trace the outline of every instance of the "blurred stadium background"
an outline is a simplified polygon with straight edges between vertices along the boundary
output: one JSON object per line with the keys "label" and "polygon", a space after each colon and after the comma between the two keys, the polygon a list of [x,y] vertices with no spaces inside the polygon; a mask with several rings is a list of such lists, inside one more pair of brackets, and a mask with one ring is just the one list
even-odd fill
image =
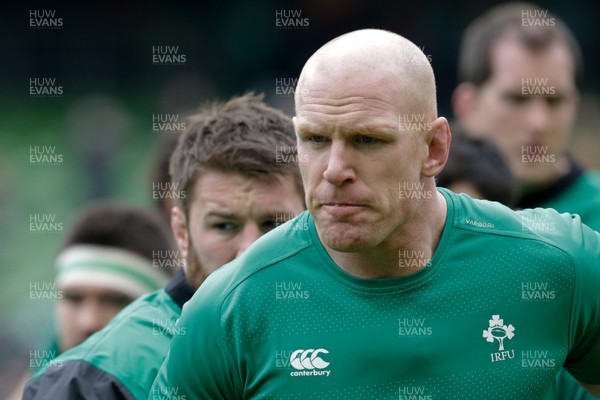
{"label": "blurred stadium background", "polygon": [[[45,338],[51,322],[52,301],[29,298],[30,283],[53,281],[53,259],[75,211],[93,199],[108,198],[151,207],[152,170],[161,137],[172,133],[153,130],[153,115],[176,114],[180,119],[206,99],[225,98],[251,90],[265,92],[267,101],[293,115],[293,96],[288,88],[309,55],[331,38],[354,29],[372,27],[392,30],[414,41],[431,59],[437,79],[440,114],[451,118],[449,97],[456,84],[456,58],[461,32],[473,18],[498,1],[460,1],[428,0],[412,4],[396,1],[336,0],[258,1],[201,1],[184,5],[135,1],[125,2],[109,1],[86,4],[4,4],[0,13],[0,34],[3,58],[0,67],[0,321],[0,399],[28,364],[29,349]],[[582,107],[572,147],[576,158],[589,167],[600,169],[599,111],[600,67],[599,25],[600,3],[591,0],[537,2],[566,21],[580,42],[586,63]],[[54,10],[64,25],[59,29],[31,29],[29,19],[31,10]],[[31,97],[29,80],[33,78],[51,78],[64,89],[60,97]],[[182,65],[155,65],[152,56],[154,46],[176,46],[186,60]],[[30,163],[30,148],[52,145],[63,161],[55,165],[37,165]],[[30,216],[36,214],[54,215],[65,229],[38,233],[30,230]],[[276,12],[293,10],[296,16],[308,20],[301,29],[276,26]]]}

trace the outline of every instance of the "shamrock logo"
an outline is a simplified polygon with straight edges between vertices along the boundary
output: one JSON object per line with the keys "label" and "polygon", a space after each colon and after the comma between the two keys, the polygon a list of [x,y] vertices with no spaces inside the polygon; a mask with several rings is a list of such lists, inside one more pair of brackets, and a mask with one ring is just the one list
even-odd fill
{"label": "shamrock logo", "polygon": [[489,320],[489,326],[487,330],[483,330],[483,337],[487,340],[485,341],[492,343],[496,339],[499,343],[499,351],[504,350],[504,339],[507,338],[510,340],[514,335],[515,327],[511,324],[507,326],[504,323],[503,319],[501,319],[499,315],[493,315],[491,320]]}

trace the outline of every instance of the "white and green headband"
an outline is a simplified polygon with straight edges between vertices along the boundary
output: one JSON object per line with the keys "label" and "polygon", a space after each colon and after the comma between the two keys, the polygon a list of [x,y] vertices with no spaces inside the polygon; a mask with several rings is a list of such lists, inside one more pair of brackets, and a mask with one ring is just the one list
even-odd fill
{"label": "white and green headband", "polygon": [[169,278],[166,274],[154,268],[151,261],[130,251],[114,247],[79,244],[67,247],[57,256],[56,265],[58,272],[56,282],[58,289],[73,285],[83,285],[107,288],[121,292],[133,298],[137,298],[141,295],[160,288],[168,282]]}

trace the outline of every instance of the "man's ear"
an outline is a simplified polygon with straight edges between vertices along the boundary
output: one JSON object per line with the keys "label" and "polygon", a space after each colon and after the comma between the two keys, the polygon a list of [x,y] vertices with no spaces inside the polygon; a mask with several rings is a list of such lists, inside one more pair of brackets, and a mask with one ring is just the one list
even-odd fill
{"label": "man's ear", "polygon": [[431,122],[427,133],[427,137],[428,155],[422,166],[421,175],[428,177],[433,177],[441,171],[447,161],[450,147],[451,137],[451,131],[447,120],[443,117],[439,117]]}
{"label": "man's ear", "polygon": [[456,87],[451,97],[451,102],[454,115],[457,122],[462,126],[468,129],[473,122],[476,104],[477,88],[474,84],[467,82],[463,82]]}
{"label": "man's ear", "polygon": [[171,210],[171,228],[177,245],[180,253],[180,257],[182,260],[186,260],[188,255],[189,233],[188,234],[187,219],[185,213],[179,206],[174,206]]}

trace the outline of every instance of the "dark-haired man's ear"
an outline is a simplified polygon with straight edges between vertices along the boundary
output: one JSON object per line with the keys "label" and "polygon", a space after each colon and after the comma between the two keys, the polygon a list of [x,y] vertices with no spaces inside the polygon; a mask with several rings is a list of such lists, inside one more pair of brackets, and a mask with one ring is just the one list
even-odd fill
{"label": "dark-haired man's ear", "polygon": [[189,236],[187,224],[187,219],[184,211],[178,206],[174,206],[171,210],[171,229],[175,238],[176,243],[180,253],[180,258],[184,260],[187,259],[188,252]]}

